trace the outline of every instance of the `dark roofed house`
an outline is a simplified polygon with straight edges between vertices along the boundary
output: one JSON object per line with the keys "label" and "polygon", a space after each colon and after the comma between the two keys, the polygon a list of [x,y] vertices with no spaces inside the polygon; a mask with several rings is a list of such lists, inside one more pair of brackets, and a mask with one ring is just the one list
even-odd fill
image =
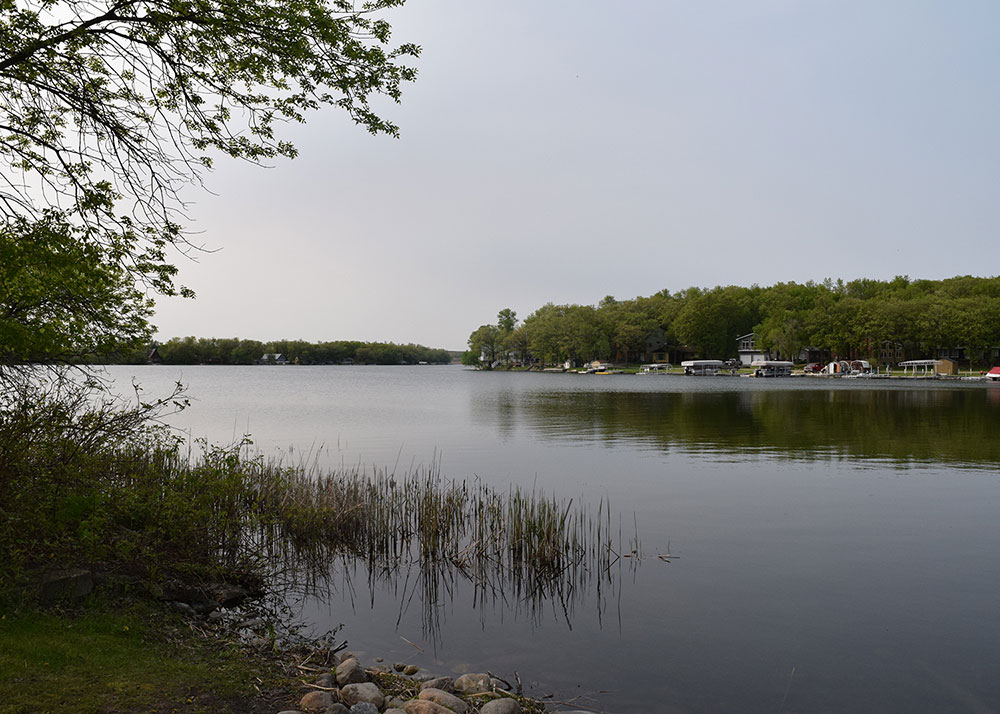
{"label": "dark roofed house", "polygon": [[258,364],[269,365],[287,365],[289,360],[281,353],[267,353],[262,356],[260,360],[257,361]]}

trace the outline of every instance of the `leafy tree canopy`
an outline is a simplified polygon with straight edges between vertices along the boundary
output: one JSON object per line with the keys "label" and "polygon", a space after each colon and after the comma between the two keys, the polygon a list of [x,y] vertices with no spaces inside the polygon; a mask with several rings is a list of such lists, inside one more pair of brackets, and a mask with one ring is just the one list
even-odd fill
{"label": "leafy tree canopy", "polygon": [[[958,276],[942,280],[914,280],[900,275],[890,281],[867,279],[777,284],[767,287],[720,286],[710,289],[693,287],[674,293],[664,289],[651,296],[623,301],[607,295],[595,306],[546,304],[534,311],[502,343],[509,349],[516,346],[517,360],[523,364],[558,364],[569,358],[578,362],[611,358],[624,362],[670,351],[679,354],[723,359],[737,355],[737,337],[755,332],[757,346],[793,358],[805,348],[838,356],[893,361],[903,358],[924,358],[940,349],[962,348],[969,359],[992,364],[1000,349],[1000,277]],[[482,326],[470,338],[470,345],[481,346],[486,330],[497,326]]]}
{"label": "leafy tree canopy", "polygon": [[[27,359],[58,361],[71,354],[104,350],[149,336],[149,295],[192,294],[176,283],[170,248],[185,248],[183,206],[177,193],[184,184],[196,183],[218,154],[254,162],[297,153],[276,131],[283,122],[303,122],[308,112],[331,104],[372,133],[398,134],[397,126],[377,114],[370,102],[380,95],[398,102],[404,82],[415,79],[415,70],[402,63],[420,52],[413,44],[390,45],[390,25],[381,15],[404,0],[370,0],[359,7],[344,0],[0,0],[0,211],[5,222],[0,234],[0,366]],[[61,293],[46,299],[46,288]]]}

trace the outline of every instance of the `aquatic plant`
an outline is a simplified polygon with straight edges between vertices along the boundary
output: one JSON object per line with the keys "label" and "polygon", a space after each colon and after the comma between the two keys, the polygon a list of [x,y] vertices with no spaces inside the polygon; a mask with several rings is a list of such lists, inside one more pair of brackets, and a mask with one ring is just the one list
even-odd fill
{"label": "aquatic plant", "polygon": [[0,592],[26,571],[55,563],[128,573],[154,583],[169,577],[233,580],[315,591],[328,586],[335,563],[345,572],[362,564],[370,580],[394,580],[412,597],[419,582],[427,629],[434,630],[434,606],[458,578],[472,583],[477,604],[499,599],[521,603],[532,613],[541,602],[559,602],[568,619],[576,592],[594,585],[600,590],[615,579],[612,569],[623,549],[620,532],[616,543],[610,528],[610,506],[603,500],[595,513],[532,489],[494,489],[477,478],[469,481],[444,479],[436,463],[398,475],[394,470],[357,468],[325,471],[307,463],[288,465],[254,453],[249,438],[229,446],[189,445],[162,428],[142,426],[144,407],[124,422],[111,408],[103,413],[85,399],[69,402],[60,396],[51,403],[37,402],[4,409],[0,423],[0,503]]}

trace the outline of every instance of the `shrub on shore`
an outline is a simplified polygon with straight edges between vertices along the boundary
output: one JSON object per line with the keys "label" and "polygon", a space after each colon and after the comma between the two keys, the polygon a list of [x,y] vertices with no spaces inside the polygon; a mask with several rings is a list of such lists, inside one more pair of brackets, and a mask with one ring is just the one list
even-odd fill
{"label": "shrub on shore", "polygon": [[262,583],[278,572],[306,581],[320,577],[337,555],[361,560],[384,573],[415,565],[427,571],[448,567],[489,591],[509,585],[532,598],[571,593],[577,586],[605,576],[616,556],[603,503],[596,516],[534,492],[498,492],[481,483],[444,480],[433,465],[401,476],[385,470],[324,472],[315,468],[283,465],[252,454],[248,440],[228,447],[193,447],[149,419],[159,408],[179,402],[176,396],[127,408],[94,399],[94,390],[59,383],[48,390],[33,389],[14,399],[9,389],[0,416],[0,591],[7,591],[33,569],[50,566],[82,566],[128,574],[154,583],[169,578]]}

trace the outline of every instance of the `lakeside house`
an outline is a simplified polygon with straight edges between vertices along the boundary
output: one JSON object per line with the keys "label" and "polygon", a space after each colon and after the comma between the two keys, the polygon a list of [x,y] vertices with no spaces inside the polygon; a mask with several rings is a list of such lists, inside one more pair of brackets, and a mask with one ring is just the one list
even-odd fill
{"label": "lakeside house", "polygon": [[765,350],[757,346],[758,335],[753,332],[736,338],[737,342],[737,350],[742,367],[752,367],[754,362],[767,361],[819,362],[825,362],[829,351],[809,347],[803,348],[795,355],[783,355],[775,351]]}
{"label": "lakeside house", "polygon": [[674,363],[693,358],[697,353],[695,349],[689,346],[676,344],[674,340],[668,337],[663,328],[656,328],[648,333],[645,337],[642,346],[638,348],[628,349],[619,344],[614,344],[613,361],[619,364],[627,363],[631,364],[636,363],[650,364],[655,363]]}
{"label": "lakeside house", "polygon": [[766,352],[757,347],[757,334],[752,332],[738,337],[737,338],[737,344],[739,359],[742,366],[747,367],[751,366],[754,362],[759,361],[770,360],[771,356],[770,352]]}
{"label": "lakeside house", "polygon": [[263,365],[286,365],[290,363],[282,353],[265,353],[260,359],[256,361],[256,364]]}

